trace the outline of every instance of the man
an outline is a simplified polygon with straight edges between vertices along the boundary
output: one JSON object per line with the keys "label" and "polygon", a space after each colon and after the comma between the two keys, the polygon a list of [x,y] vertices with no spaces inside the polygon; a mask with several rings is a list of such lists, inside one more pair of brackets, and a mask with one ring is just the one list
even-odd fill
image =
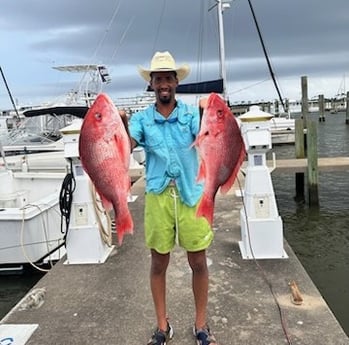
{"label": "man", "polygon": [[167,320],[166,297],[166,273],[170,258],[170,253],[177,241],[179,245],[186,250],[188,261],[193,274],[192,285],[195,303],[196,314],[194,328],[194,334],[199,345],[217,344],[206,323],[206,313],[208,298],[208,271],[206,259],[206,248],[211,244],[213,237],[213,232],[205,218],[196,218],[196,208],[203,192],[203,186],[195,181],[198,169],[198,159],[196,151],[191,145],[199,131],[200,119],[198,108],[187,105],[175,97],[177,84],[189,74],[190,68],[186,64],[177,67],[175,61],[169,52],[156,52],[151,61],[150,70],[139,66],[139,73],[150,85],[156,95],[156,103],[150,106],[145,110],[134,114],[129,121],[129,127],[132,149],[138,145],[144,146],[146,154],[146,184],[145,207],[145,241],[151,252],[151,262],[150,283],[157,321],[157,327],[147,345],[165,345],[173,335],[173,329]]}

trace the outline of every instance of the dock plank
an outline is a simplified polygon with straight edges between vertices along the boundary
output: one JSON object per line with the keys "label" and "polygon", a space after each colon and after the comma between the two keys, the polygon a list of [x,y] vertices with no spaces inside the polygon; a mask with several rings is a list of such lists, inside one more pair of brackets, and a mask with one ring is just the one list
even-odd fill
{"label": "dock plank", "polygon": [[[288,173],[307,172],[307,159],[306,158],[302,159],[276,159],[276,165],[275,169],[272,173],[285,173],[290,172]],[[349,169],[349,157],[322,157],[318,159],[318,168],[320,172],[344,171]],[[273,164],[273,160],[267,160],[267,166],[272,168]],[[242,169],[246,168],[246,164],[245,162]]]}

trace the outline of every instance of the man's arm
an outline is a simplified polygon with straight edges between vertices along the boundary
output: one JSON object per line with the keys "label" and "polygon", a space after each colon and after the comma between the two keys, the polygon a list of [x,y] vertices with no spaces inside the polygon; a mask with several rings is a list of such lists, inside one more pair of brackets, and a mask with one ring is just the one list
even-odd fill
{"label": "man's arm", "polygon": [[207,104],[207,97],[203,98],[200,98],[199,103],[199,108],[200,120],[200,124],[201,126],[201,122],[204,110]]}
{"label": "man's arm", "polygon": [[123,123],[126,131],[129,137],[131,146],[131,152],[132,152],[134,148],[138,145],[136,141],[130,136],[130,134],[128,126],[128,120],[127,116],[126,111],[122,110],[119,110],[119,113]]}

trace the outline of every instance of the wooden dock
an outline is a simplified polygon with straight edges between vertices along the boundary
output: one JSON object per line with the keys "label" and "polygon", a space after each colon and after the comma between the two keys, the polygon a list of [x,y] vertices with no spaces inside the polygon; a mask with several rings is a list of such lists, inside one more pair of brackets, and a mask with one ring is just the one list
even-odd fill
{"label": "wooden dock", "polygon": [[[297,159],[276,159],[276,167],[273,173],[306,173],[307,169],[308,163],[306,158],[301,158]],[[320,172],[341,171],[349,170],[349,157],[324,157],[322,158],[318,158],[318,169]],[[269,159],[266,164],[270,167],[273,167],[273,162]]]}
{"label": "wooden dock", "polygon": [[[276,159],[275,168],[273,171],[273,174],[278,173],[306,173],[308,164],[307,158],[300,158],[298,159]],[[318,170],[322,172],[340,171],[344,171],[349,170],[349,157],[325,157],[321,158],[318,158]],[[267,160],[267,166],[272,170],[275,163],[271,160]],[[247,166],[247,161],[245,161],[242,166],[242,171],[245,171]]]}
{"label": "wooden dock", "polygon": [[[132,187],[132,195],[138,195],[137,199],[129,205],[135,225],[134,236],[125,236],[123,245],[115,248],[104,264],[67,264],[64,258],[52,268],[14,308],[0,322],[0,344],[10,344],[8,339],[16,339],[12,344],[18,343],[14,333],[27,340],[26,345],[46,345],[119,344],[136,345],[145,344],[149,338],[155,323],[149,280],[150,261],[149,253],[144,244],[144,179],[140,178]],[[208,322],[220,345],[277,345],[289,343],[301,345],[318,344],[349,345],[349,339],[286,240],[283,246],[289,258],[258,260],[246,260],[242,258],[239,247],[241,236],[239,213],[244,204],[233,194],[225,195],[218,193],[216,199],[214,226],[215,239],[207,252],[210,271],[208,315]],[[173,251],[168,271],[168,310],[171,323],[176,331],[170,345],[194,344],[192,333],[194,306],[191,284],[191,273],[185,251],[178,247]],[[289,285],[295,281],[302,296],[302,304],[296,304]]]}

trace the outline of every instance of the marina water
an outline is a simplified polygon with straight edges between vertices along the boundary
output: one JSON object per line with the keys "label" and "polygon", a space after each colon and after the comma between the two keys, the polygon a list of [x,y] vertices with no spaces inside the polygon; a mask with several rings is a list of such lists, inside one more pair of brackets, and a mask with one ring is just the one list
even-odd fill
{"label": "marina water", "polygon": [[[349,288],[347,281],[349,274],[349,169],[345,171],[329,172],[319,172],[319,208],[309,208],[307,201],[301,203],[294,201],[295,191],[295,174],[279,174],[272,176],[274,188],[280,214],[283,220],[285,237],[341,325],[345,332],[349,336]],[[318,122],[318,157],[349,157],[349,126],[345,122],[345,113],[331,114],[326,113],[326,122]],[[286,146],[275,147],[276,158],[295,158],[295,151],[294,146]],[[310,114],[309,119],[318,121],[318,114]],[[305,187],[305,197],[307,197]]]}
{"label": "marina water", "polygon": [[[318,208],[309,208],[307,202],[298,202],[294,201],[295,191],[295,176],[291,173],[276,174],[272,176],[279,212],[283,220],[285,237],[345,331],[349,336],[349,288],[347,282],[349,273],[349,172],[349,171],[319,173],[319,196],[320,204]],[[326,114],[326,122],[318,122],[318,153],[319,157],[330,157],[349,156],[349,125],[345,125],[345,114],[339,113],[337,114]],[[0,320],[13,307],[42,276],[42,273],[31,271],[23,275],[13,276],[0,276]],[[273,148],[277,159],[296,157],[294,145],[285,145]],[[318,114],[310,114],[309,119],[318,121]],[[291,280],[295,277],[284,277]],[[301,281],[298,287],[302,290]]]}

